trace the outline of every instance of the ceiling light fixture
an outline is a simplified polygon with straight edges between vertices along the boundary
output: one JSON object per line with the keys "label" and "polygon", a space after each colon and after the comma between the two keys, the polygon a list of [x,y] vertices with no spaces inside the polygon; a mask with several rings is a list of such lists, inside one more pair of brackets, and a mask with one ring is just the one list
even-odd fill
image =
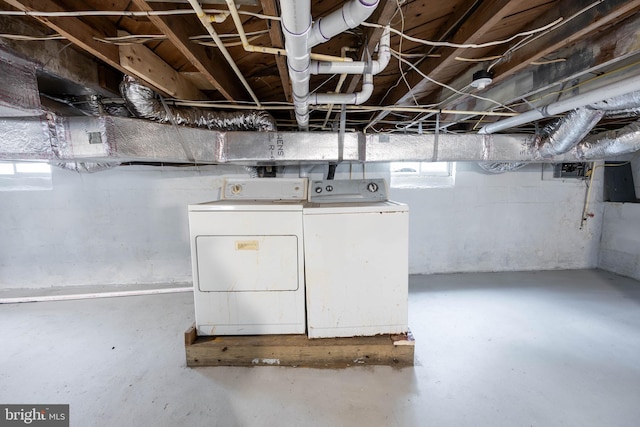
{"label": "ceiling light fixture", "polygon": [[473,74],[473,79],[471,83],[471,86],[480,90],[484,89],[488,85],[492,83],[493,73],[489,71],[483,70],[479,70]]}

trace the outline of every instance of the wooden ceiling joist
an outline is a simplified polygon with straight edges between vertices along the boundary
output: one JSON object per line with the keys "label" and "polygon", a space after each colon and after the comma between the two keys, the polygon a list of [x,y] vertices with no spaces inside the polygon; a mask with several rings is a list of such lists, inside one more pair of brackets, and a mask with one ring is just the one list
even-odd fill
{"label": "wooden ceiling joist", "polygon": [[[206,47],[192,42],[189,37],[201,34],[203,30],[199,24],[194,28],[193,23],[183,16],[168,16],[150,15],[150,20],[193,65],[198,71],[202,73],[213,86],[229,101],[244,101],[250,99],[239,80],[221,54],[214,50],[207,52]],[[133,0],[134,4],[143,11],[161,10],[167,6],[160,3],[149,4],[146,0]]]}
{"label": "wooden ceiling joist", "polygon": [[[102,31],[88,24],[76,17],[36,17],[37,20],[60,34],[75,45],[123,73],[131,75],[140,79],[160,93],[167,96],[195,96],[199,99],[205,99],[204,95],[200,92],[189,82],[185,82],[183,78],[174,75],[170,66],[156,56],[144,46],[128,47],[120,47],[114,44],[105,43],[98,40],[107,37],[112,37],[118,34],[116,25],[106,20],[102,22]],[[54,2],[41,2],[34,0],[5,0],[6,3],[22,11],[59,12],[65,12],[64,8]],[[141,66],[143,62],[152,60],[147,66]],[[125,61],[121,62],[124,53]]]}
{"label": "wooden ceiling joist", "polygon": [[555,30],[544,34],[522,48],[509,55],[509,60],[494,67],[494,82],[497,83],[525,68],[532,62],[564,47],[609,24],[615,23],[625,15],[640,7],[640,0],[610,0],[602,1],[582,13],[584,5],[574,0],[562,0],[559,6],[551,9],[536,20],[532,27],[541,26],[560,18],[575,17]]}
{"label": "wooden ceiling joist", "polygon": [[[37,20],[58,33],[77,46],[81,48],[91,55],[96,57],[113,67],[118,69],[124,73],[126,70],[120,66],[119,59],[119,51],[117,46],[100,42],[96,38],[112,37],[116,35],[117,28],[113,24],[109,34],[100,31],[83,22],[81,19],[74,17],[36,17]],[[65,9],[52,1],[45,2],[34,0],[3,0],[8,4],[21,11],[64,12]]]}
{"label": "wooden ceiling joist", "polygon": [[[288,71],[286,57],[279,55],[275,57],[283,91],[287,102],[293,102],[292,91]],[[279,23],[271,21],[269,28],[269,36],[271,41],[272,47],[279,48],[284,48],[282,32]],[[261,0],[262,9],[264,14],[274,16],[279,16],[278,9],[275,0]]]}
{"label": "wooden ceiling joist", "polygon": [[[459,44],[466,44],[477,43],[484,33],[496,25],[499,21],[512,12],[519,2],[512,0],[501,0],[497,1],[484,2],[478,7],[469,20],[457,30],[451,39],[452,43]],[[414,70],[409,70],[405,76],[410,89],[404,85],[400,85],[387,96],[385,103],[402,105],[429,94],[435,87],[431,80],[425,78],[419,73]],[[439,50],[440,58],[428,58],[418,66],[419,71],[435,80],[439,80],[443,74],[447,73],[447,69],[458,62],[455,58],[462,55],[466,49],[460,48],[445,47]]]}
{"label": "wooden ceiling joist", "polygon": [[[140,76],[145,76],[145,80],[152,83],[154,86],[159,88],[168,95],[175,98],[187,100],[206,100],[207,98],[191,81],[176,71],[147,47],[141,44],[119,45],[120,63],[131,75]],[[118,31],[119,36],[129,34],[123,31]]]}

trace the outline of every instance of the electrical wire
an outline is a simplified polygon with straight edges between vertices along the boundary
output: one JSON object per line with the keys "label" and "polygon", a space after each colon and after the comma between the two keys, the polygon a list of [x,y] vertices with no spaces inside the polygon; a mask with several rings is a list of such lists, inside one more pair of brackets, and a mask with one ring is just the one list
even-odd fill
{"label": "electrical wire", "polygon": [[[404,82],[413,100],[415,105],[419,105],[418,101],[414,95],[411,87],[409,83],[406,78],[406,73],[402,67],[402,45],[403,39],[401,38],[399,42],[398,53],[398,57],[399,61],[398,65],[401,76],[401,78]],[[401,18],[401,34],[404,34],[405,22],[404,12],[402,10],[402,5],[400,4],[400,0],[396,0],[397,9],[397,13],[399,13]],[[389,92],[382,98],[385,99]],[[388,29],[391,29],[390,25]]]}
{"label": "electrical wire", "polygon": [[59,34],[55,34],[48,36],[31,36],[12,34],[0,34],[0,38],[12,40],[27,41],[38,41],[59,40],[63,40],[66,38]]}
{"label": "electrical wire", "polygon": [[525,41],[522,40],[515,45],[511,47],[503,54],[502,58],[493,63],[488,67],[487,71],[489,71],[495,66],[500,63],[507,58],[516,51],[520,49],[530,43],[572,21],[572,20],[586,12],[592,8],[602,3],[605,0],[598,0],[593,3],[578,11],[569,17],[560,22],[555,26],[551,28],[547,29],[541,33],[537,34],[531,34],[531,37]]}
{"label": "electrical wire", "polygon": [[408,64],[410,67],[425,79],[435,84],[462,95],[468,95],[472,97],[493,103],[503,108],[511,111],[515,113],[515,111],[509,107],[499,102],[489,98],[479,96],[471,93],[465,92],[460,91],[448,85],[438,81],[430,77],[426,74],[421,71],[413,64],[398,56],[397,57],[394,53],[390,53],[404,63]]}
{"label": "electrical wire", "polygon": [[[390,31],[404,39],[417,43],[435,47],[447,47],[467,49],[473,49],[490,47],[508,43],[518,38],[534,34],[548,30],[556,26],[563,21],[562,16],[552,22],[541,27],[531,30],[518,33],[506,39],[477,44],[475,43],[462,44],[440,41],[430,41],[406,35],[403,31],[400,31],[390,27]],[[364,22],[361,25],[374,28],[383,28],[383,25]]]}
{"label": "electrical wire", "polygon": [[[136,11],[109,11],[105,10],[99,11],[71,11],[55,12],[33,11],[0,11],[0,16],[21,16],[44,17],[72,17],[95,16],[117,16],[134,17],[157,16],[184,15],[192,15],[197,13],[190,9],[174,9],[172,10]],[[265,20],[269,20],[280,21],[280,17],[245,11],[237,11],[242,15],[250,16]],[[212,9],[205,9],[203,13],[210,14],[228,13],[228,10]]]}

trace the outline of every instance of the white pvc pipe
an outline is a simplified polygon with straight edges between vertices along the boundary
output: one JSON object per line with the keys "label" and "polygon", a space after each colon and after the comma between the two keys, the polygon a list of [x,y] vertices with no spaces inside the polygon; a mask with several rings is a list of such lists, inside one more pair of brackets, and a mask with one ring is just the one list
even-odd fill
{"label": "white pvc pipe", "polygon": [[[309,103],[361,104],[369,98],[373,90],[372,77],[365,76],[365,81],[361,92],[354,94],[337,94],[315,95],[312,102],[309,95],[310,61],[311,49],[314,45],[325,41],[349,28],[353,28],[359,25],[371,15],[377,6],[379,0],[351,0],[338,10],[319,20],[316,24],[312,26],[310,0],[281,0],[280,4],[281,12],[281,24],[285,40],[289,73],[292,87],[296,119],[300,130],[307,131],[309,126]],[[311,34],[315,32],[315,41],[310,41]],[[342,102],[343,99],[349,102]]]}
{"label": "white pvc pipe", "polygon": [[12,304],[19,303],[44,302],[74,300],[86,299],[109,298],[116,297],[137,296],[189,292],[193,292],[193,287],[184,287],[180,288],[175,288],[157,289],[130,291],[120,291],[95,293],[63,295],[41,296],[8,298],[0,298],[0,304]]}
{"label": "white pvc pipe", "polygon": [[379,0],[350,0],[339,9],[320,19],[313,25],[309,39],[309,48],[316,46],[329,40],[333,37],[351,28],[355,28],[367,19],[377,7]]}
{"label": "white pvc pipe", "polygon": [[285,49],[287,53],[287,60],[292,89],[296,119],[301,130],[308,130],[309,118],[308,100],[309,94],[310,64],[310,50],[307,43],[311,26],[311,7],[310,0],[281,0],[281,25],[285,40]]}
{"label": "white pvc pipe", "polygon": [[640,75],[625,80],[610,84],[594,90],[554,103],[548,105],[536,110],[532,110],[514,117],[506,119],[487,125],[480,129],[479,133],[484,134],[489,134],[528,123],[547,117],[563,113],[581,107],[629,93],[640,90]]}
{"label": "white pvc pipe", "polygon": [[[339,62],[317,61],[311,60],[311,74],[363,74],[370,71],[368,69],[368,63],[363,61],[345,62]],[[386,27],[381,37],[378,49],[378,59],[371,62],[371,68],[370,73],[375,75],[384,70],[390,61],[390,36],[389,27]]]}
{"label": "white pvc pipe", "polygon": [[373,93],[373,78],[372,74],[365,74],[363,81],[362,90],[359,92],[348,94],[312,94],[309,98],[309,103],[313,105],[332,104],[360,105],[367,101]]}

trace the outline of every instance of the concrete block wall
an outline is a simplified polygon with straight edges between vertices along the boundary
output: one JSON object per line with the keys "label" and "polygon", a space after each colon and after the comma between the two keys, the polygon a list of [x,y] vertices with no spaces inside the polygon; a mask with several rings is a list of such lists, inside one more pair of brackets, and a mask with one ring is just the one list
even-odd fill
{"label": "concrete block wall", "polygon": [[[93,174],[81,174],[53,168],[53,189],[49,191],[0,192],[0,288],[31,288],[55,286],[166,283],[191,283],[191,267],[188,234],[187,205],[215,199],[223,174],[247,174],[239,167],[163,168],[139,167],[122,167]],[[501,175],[487,175],[480,173],[475,164],[458,164],[455,187],[436,189],[392,189],[390,198],[410,204],[410,273],[444,273],[449,272],[589,268],[596,267],[600,232],[600,204],[595,205],[595,216],[582,231],[578,229],[585,193],[584,182],[541,179],[540,165],[532,165],[520,171]],[[388,166],[368,165],[340,166],[335,179],[388,176]],[[310,175],[317,179],[322,178],[324,170],[321,166]],[[291,176],[297,176],[297,168],[287,168]]]}
{"label": "concrete block wall", "polygon": [[242,168],[218,168],[209,166],[193,169],[146,167],[123,167],[91,174],[81,174],[56,168],[52,170],[53,189],[49,191],[0,191],[0,288],[31,288],[55,286],[161,283],[191,283],[191,270],[187,212],[187,205],[215,199],[220,182],[219,173],[243,173]]}
{"label": "concrete block wall", "polygon": [[[392,198],[410,204],[410,272],[421,274],[463,272],[568,269],[593,268],[597,266],[601,219],[601,203],[596,197],[590,209],[594,215],[580,230],[580,223],[585,198],[586,186],[583,181],[572,179],[553,179],[547,173],[543,180],[542,165],[534,164],[514,172],[492,175],[483,174],[475,163],[458,163],[454,187],[427,189],[392,189]],[[602,185],[598,174],[593,186]]]}

